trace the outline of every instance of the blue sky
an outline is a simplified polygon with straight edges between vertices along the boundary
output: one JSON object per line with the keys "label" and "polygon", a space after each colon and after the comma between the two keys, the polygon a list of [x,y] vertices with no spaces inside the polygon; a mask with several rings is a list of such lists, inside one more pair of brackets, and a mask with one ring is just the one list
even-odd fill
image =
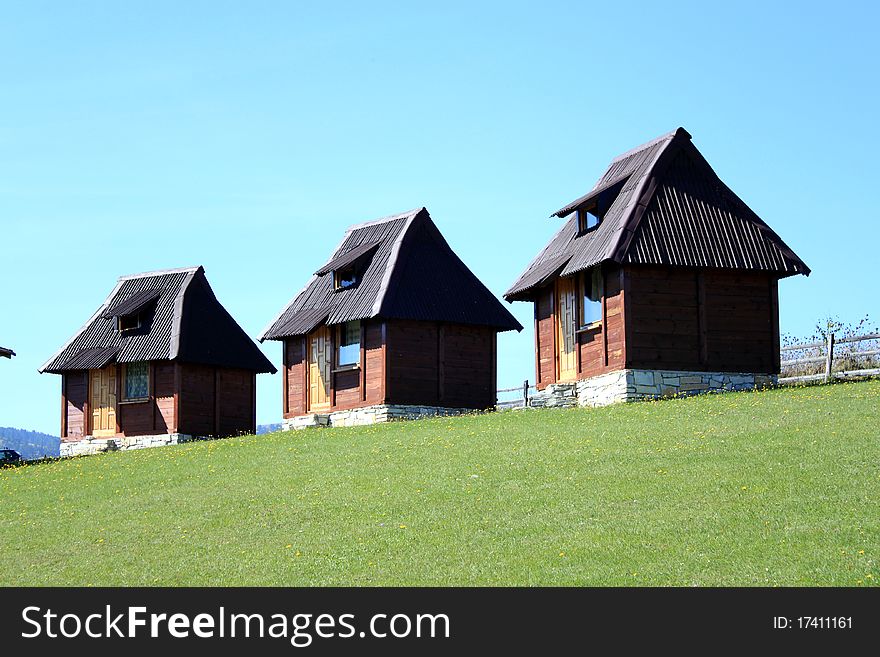
{"label": "blue sky", "polygon": [[[548,214],[588,190],[614,155],[682,125],[717,172],[813,268],[813,275],[780,282],[781,331],[808,334],[819,318],[832,313],[853,321],[867,313],[880,320],[877,286],[880,59],[875,31],[879,16],[875,3],[614,3],[457,3],[153,2],[0,2],[0,276],[0,344],[15,349],[19,357],[0,363],[0,425],[59,432],[60,377],[35,371],[99,306],[119,275],[202,263],[219,299],[251,335],[256,335],[326,258],[347,225],[425,205],[453,248],[490,288],[500,295],[560,224]],[[530,304],[511,306],[527,330],[499,339],[499,386],[534,378]],[[258,422],[280,420],[280,375],[259,378]],[[281,346],[268,342],[263,350],[278,365]]]}

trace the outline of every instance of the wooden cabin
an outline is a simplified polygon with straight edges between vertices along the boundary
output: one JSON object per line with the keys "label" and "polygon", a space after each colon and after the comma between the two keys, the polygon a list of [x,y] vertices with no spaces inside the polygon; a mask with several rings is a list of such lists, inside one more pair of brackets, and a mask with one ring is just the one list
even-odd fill
{"label": "wooden cabin", "polygon": [[322,425],[366,424],[398,418],[493,408],[496,400],[496,333],[522,327],[495,296],[473,274],[450,248],[424,207],[406,213],[350,227],[328,261],[315,272],[302,291],[270,323],[259,340],[279,340],[283,346],[283,425],[285,429]]}
{"label": "wooden cabin", "polygon": [[709,390],[752,387],[772,383],[779,371],[778,280],[811,271],[783,240],[719,179],[682,127],[615,158],[590,192],[550,215],[567,221],[506,293],[506,300],[534,303],[536,375],[539,405],[600,405],[617,401]]}
{"label": "wooden cabin", "polygon": [[256,373],[274,373],[276,369],[215,297],[201,266],[121,277],[107,299],[71,339],[39,369],[62,376],[61,422],[61,456],[117,449],[127,449],[177,443],[199,437],[217,437],[256,432],[255,411]]}

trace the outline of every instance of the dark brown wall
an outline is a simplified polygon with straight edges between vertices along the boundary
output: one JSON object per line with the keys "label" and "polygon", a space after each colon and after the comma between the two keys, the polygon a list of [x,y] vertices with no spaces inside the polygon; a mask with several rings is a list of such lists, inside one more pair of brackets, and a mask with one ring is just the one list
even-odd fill
{"label": "dark brown wall", "polygon": [[[603,321],[601,326],[578,332],[578,378],[587,378],[606,372],[622,368],[625,356],[624,306],[623,280],[620,268],[604,266],[603,273],[605,294],[603,300]],[[557,364],[555,322],[555,289],[552,283],[540,291],[535,303],[536,335],[536,372],[538,388],[543,389],[548,384],[556,382]]]}
{"label": "dark brown wall", "polygon": [[496,331],[488,327],[442,324],[427,322],[388,320],[387,327],[388,402],[394,404],[409,404],[484,409],[495,405],[496,349]]}
{"label": "dark brown wall", "polygon": [[[580,378],[588,378],[605,372],[624,368],[773,373],[779,373],[777,279],[768,273],[651,266],[605,267],[604,321],[602,327],[578,333]],[[554,289],[552,284],[540,291],[535,303],[537,380],[539,389],[556,380]]]}
{"label": "dark brown wall", "polygon": [[586,378],[623,367],[625,347],[623,309],[624,297],[621,293],[623,281],[620,268],[604,267],[603,271],[604,297],[602,301],[603,322],[601,326],[578,333],[578,343],[580,351],[578,369],[578,378]]}
{"label": "dark brown wall", "polygon": [[[120,435],[133,436],[179,432],[199,436],[223,436],[255,431],[255,376],[251,371],[187,364],[179,364],[180,389],[177,395],[178,428],[175,424],[175,364],[170,362],[151,362],[150,379],[150,400],[138,402],[125,402],[118,396],[117,416]],[[62,418],[62,438],[79,439],[84,433],[85,408],[88,397],[88,372],[74,372],[64,374],[62,378],[65,414]],[[120,376],[124,368],[119,365]]]}
{"label": "dark brown wall", "polygon": [[[365,320],[362,324],[362,345],[359,369],[332,373],[331,410],[345,410],[361,406],[385,403],[385,353],[383,335],[383,322]],[[308,413],[307,358],[307,341],[302,336],[283,340],[284,359],[283,369],[286,391],[284,417],[289,418]],[[335,346],[337,337],[337,326],[332,326],[332,334]]]}
{"label": "dark brown wall", "polygon": [[217,403],[218,407],[217,418],[219,430],[214,435],[226,436],[244,433],[252,433],[256,432],[255,417],[255,376],[253,372],[239,369],[217,368]]}
{"label": "dark brown wall", "polygon": [[178,416],[179,432],[196,436],[225,436],[255,432],[255,375],[250,371],[190,364],[181,364]]}
{"label": "dark brown wall", "polygon": [[362,355],[365,366],[364,378],[365,388],[365,400],[367,404],[379,404],[385,402],[385,360],[386,356],[384,336],[385,326],[383,322],[364,322],[364,349]]}
{"label": "dark brown wall", "polygon": [[535,324],[537,372],[537,384],[540,389],[556,381],[555,322],[553,315],[555,308],[554,286],[551,284],[540,291],[539,295],[535,303]]}
{"label": "dark brown wall", "polygon": [[84,434],[84,411],[88,393],[88,373],[84,371],[66,373],[62,375],[62,389],[64,393],[64,417],[62,417],[62,425],[61,438],[80,439]]}
{"label": "dark brown wall", "polygon": [[284,359],[282,373],[286,388],[285,407],[283,417],[288,418],[307,413],[307,404],[305,384],[306,369],[305,344],[305,338],[297,337],[283,340]]}
{"label": "dark brown wall", "polygon": [[[489,328],[411,321],[363,321],[360,369],[333,373],[331,391],[332,411],[384,403],[411,404],[471,408],[488,408],[495,404],[495,331]],[[286,376],[285,419],[307,413],[307,399],[305,342],[301,337],[284,340],[284,372]]]}
{"label": "dark brown wall", "polygon": [[[151,362],[150,377],[150,397],[148,401],[128,403],[120,400],[118,403],[117,416],[121,433],[128,436],[146,435],[173,432],[174,372],[174,365],[169,362]],[[119,365],[119,379],[121,385],[124,366]]]}
{"label": "dark brown wall", "polygon": [[774,373],[778,372],[778,320],[775,300],[777,280],[769,274],[754,272],[652,267],[627,267],[629,288],[626,309],[629,336],[626,346],[626,366],[631,368]]}

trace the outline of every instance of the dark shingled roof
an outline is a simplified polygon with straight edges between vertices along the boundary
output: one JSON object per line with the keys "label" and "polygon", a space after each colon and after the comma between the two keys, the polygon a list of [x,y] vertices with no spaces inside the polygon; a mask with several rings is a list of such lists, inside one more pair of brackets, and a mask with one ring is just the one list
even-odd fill
{"label": "dark shingled roof", "polygon": [[[69,342],[43,365],[39,371],[58,373],[66,371],[99,368],[113,362],[123,363],[158,360],[171,360],[274,373],[275,369],[253,341],[240,327],[215,297],[201,266],[121,277],[103,304]],[[122,334],[118,331],[116,317],[137,313],[142,312],[140,327]]]}
{"label": "dark shingled roof", "polygon": [[[523,329],[519,323],[453,252],[431,219],[425,207],[409,212],[350,227],[329,260],[308,282],[305,287],[264,330],[259,340],[276,339],[306,334],[325,321],[329,325],[376,317],[433,321],[490,326],[500,331]],[[331,273],[334,268],[351,265],[354,261],[360,269],[359,281],[356,286],[336,291]]]}
{"label": "dark shingled roof", "polygon": [[2,347],[0,347],[0,357],[4,357],[9,358],[16,355],[15,352],[10,349]]}
{"label": "dark shingled roof", "polygon": [[[803,261],[737,196],[721,181],[693,144],[686,130],[679,128],[615,158],[590,192],[563,207],[551,216],[571,217],[504,295],[508,301],[531,299],[538,287],[555,277],[571,275],[605,261],[621,263],[728,268],[770,271],[782,277],[811,272]],[[587,209],[603,194],[610,195],[608,209],[598,226],[579,235],[575,209]],[[561,271],[554,263],[565,260]]]}

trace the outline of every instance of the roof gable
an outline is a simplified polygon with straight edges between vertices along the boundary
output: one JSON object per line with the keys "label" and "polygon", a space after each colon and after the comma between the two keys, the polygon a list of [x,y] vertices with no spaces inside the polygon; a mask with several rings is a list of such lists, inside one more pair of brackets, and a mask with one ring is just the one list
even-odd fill
{"label": "roof gable", "polygon": [[[603,262],[725,267],[774,271],[783,276],[810,272],[806,266],[763,221],[720,180],[693,144],[686,130],[680,128],[616,157],[591,191],[551,215],[569,219],[504,295],[508,301],[530,298],[534,290],[558,275],[567,276]],[[583,235],[578,232],[576,209],[587,207],[617,185],[620,189],[598,226]],[[551,262],[565,259],[565,267],[548,272]],[[703,201],[695,206],[686,203],[697,199]]]}
{"label": "roof gable", "polygon": [[[188,303],[193,296],[189,291],[195,280],[194,289],[209,288],[202,266],[121,277],[103,304],[67,343],[40,368],[39,372],[59,372],[102,367],[112,362],[124,363],[146,361],[184,359],[194,362],[240,367],[262,372],[275,372],[274,368],[248,336],[243,332],[211,293],[213,309],[202,309],[206,314],[201,322],[184,322]],[[223,340],[233,351],[246,350],[240,343],[247,341],[253,349],[248,360],[237,360],[237,364],[221,362],[211,363],[199,359],[199,355],[181,349],[181,338],[201,332],[203,340],[211,333],[214,340]],[[142,311],[147,308],[151,310],[141,327],[123,335],[118,330],[117,317]],[[233,330],[227,321],[216,318],[225,314],[238,331]]]}
{"label": "roof gable", "polygon": [[[306,285],[270,323],[262,333],[260,340],[277,339],[306,334],[322,323],[335,324],[379,316],[492,325],[500,330],[522,329],[514,318],[457,257],[440,234],[424,207],[405,213],[350,227],[326,264],[319,269]],[[339,290],[334,289],[332,270],[360,262],[363,267],[357,286]],[[456,287],[450,287],[450,281],[456,281]],[[430,261],[430,269],[423,266]]]}

